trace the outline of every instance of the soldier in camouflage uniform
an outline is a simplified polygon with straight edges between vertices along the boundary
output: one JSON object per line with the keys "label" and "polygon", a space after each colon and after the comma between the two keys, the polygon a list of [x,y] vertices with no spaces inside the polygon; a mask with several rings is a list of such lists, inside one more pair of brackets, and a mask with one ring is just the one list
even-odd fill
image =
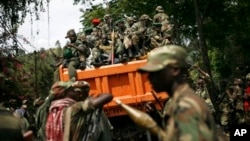
{"label": "soldier in camouflage uniform", "polygon": [[228,135],[228,128],[229,124],[232,124],[234,122],[233,119],[235,115],[234,112],[235,103],[234,105],[235,96],[234,89],[235,87],[232,83],[226,90],[226,92],[218,97],[219,102],[220,100],[219,106],[220,118],[220,122],[223,127],[226,134]]}
{"label": "soldier in camouflage uniform", "polygon": [[[76,70],[79,66],[83,69],[85,69],[86,65],[86,59],[85,61],[86,56],[85,56],[88,51],[88,49],[82,43],[82,41],[78,40],[77,41],[77,36],[74,30],[75,29],[70,29],[67,33],[67,34],[65,38],[69,38],[70,40],[70,42],[66,44],[63,48],[63,55],[64,61],[63,65],[67,67],[69,71],[69,78],[74,81],[75,79],[76,81]],[[81,59],[78,58],[80,57]]]}
{"label": "soldier in camouflage uniform", "polygon": [[131,28],[132,43],[135,49],[136,54],[135,56],[136,58],[141,56],[144,55],[144,46],[147,39],[146,40],[148,33],[148,28],[150,25],[150,23],[152,20],[148,15],[144,14],[139,18],[139,21],[134,24],[133,25]]}
{"label": "soldier in camouflage uniform", "polygon": [[243,92],[241,87],[242,83],[242,80],[240,79],[235,79],[234,82],[235,88],[234,86],[235,100],[235,116],[236,114],[235,120],[235,124],[241,124],[245,123],[245,116],[243,104],[243,95],[244,97]]}
{"label": "soldier in camouflage uniform", "polygon": [[195,93],[203,99],[207,105],[212,115],[214,115],[215,114],[215,110],[212,102],[210,98],[210,97],[207,86],[211,81],[210,75],[202,70],[198,65],[193,65],[192,68],[195,69],[199,72],[199,76],[196,84],[195,85]]}
{"label": "soldier in camouflage uniform", "polygon": [[223,135],[221,131],[219,131],[207,106],[200,97],[196,95],[194,91],[190,88],[184,77],[188,70],[190,60],[186,51],[184,48],[176,45],[168,45],[152,50],[148,55],[148,60],[145,66],[140,67],[138,71],[142,73],[148,72],[148,78],[153,88],[157,93],[161,92],[165,92],[172,98],[168,106],[164,112],[165,113],[164,118],[165,123],[163,126],[166,134],[166,138],[160,140],[171,141],[178,141],[182,140],[189,141],[195,141],[202,140],[206,141],[225,140]]}
{"label": "soldier in camouflage uniform", "polygon": [[150,43],[152,47],[153,48],[154,48],[166,45],[170,43],[170,41],[166,38],[165,40],[165,37],[164,37],[162,32],[161,31],[162,24],[160,23],[153,23],[152,26],[152,31],[150,37],[151,37],[150,39]]}
{"label": "soldier in camouflage uniform", "polygon": [[156,10],[156,13],[153,18],[153,22],[158,22],[162,24],[161,31],[163,33],[164,37],[167,37],[170,42],[171,40],[172,25],[169,22],[169,17],[164,11],[163,7],[161,6],[157,6],[155,12]]}
{"label": "soldier in camouflage uniform", "polygon": [[101,26],[100,24],[101,34],[102,35],[104,35],[108,37],[108,39],[111,39],[111,34],[113,27],[112,18],[110,14],[105,14],[103,20],[104,18],[104,22]]}
{"label": "soldier in camouflage uniform", "polygon": [[132,28],[133,24],[137,21],[132,17],[127,17],[126,28],[124,32],[124,39],[123,43],[125,47],[126,48],[124,48],[127,53],[128,57],[131,59],[133,58],[132,45],[132,35],[130,33],[132,32]]}
{"label": "soldier in camouflage uniform", "polygon": [[119,58],[119,62],[126,62],[128,61],[127,54],[125,52],[125,47],[123,43],[124,39],[125,29],[126,31],[125,21],[123,19],[119,19],[121,20],[116,21],[115,32],[115,53],[118,57]]}

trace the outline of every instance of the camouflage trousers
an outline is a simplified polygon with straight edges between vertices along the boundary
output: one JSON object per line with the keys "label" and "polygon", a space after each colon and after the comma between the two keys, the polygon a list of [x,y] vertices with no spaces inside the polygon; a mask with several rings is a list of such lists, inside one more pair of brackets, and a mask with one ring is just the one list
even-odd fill
{"label": "camouflage trousers", "polygon": [[69,61],[69,62],[67,66],[70,80],[75,79],[76,79],[77,74],[76,71],[76,70],[79,65],[79,61],[77,60],[73,60]]}
{"label": "camouflage trousers", "polygon": [[226,126],[230,123],[229,122],[230,114],[228,113],[221,113],[220,120],[221,125]]}
{"label": "camouflage trousers", "polygon": [[59,69],[58,67],[54,72],[54,76],[53,81],[56,82],[60,80]]}

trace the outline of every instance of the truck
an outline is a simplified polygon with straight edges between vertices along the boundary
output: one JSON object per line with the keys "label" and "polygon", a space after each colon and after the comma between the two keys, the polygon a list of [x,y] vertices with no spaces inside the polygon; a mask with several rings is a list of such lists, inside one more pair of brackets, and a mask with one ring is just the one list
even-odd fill
{"label": "truck", "polygon": [[[145,106],[146,103],[150,103],[154,105],[158,111],[163,108],[163,103],[167,100],[168,96],[166,93],[161,93],[155,94],[147,78],[147,73],[141,73],[137,72],[138,68],[146,63],[146,60],[137,60],[135,61],[128,62],[125,64],[122,63],[118,64],[107,65],[96,68],[88,68],[84,70],[77,69],[77,80],[82,80],[86,81],[90,83],[90,95],[94,97],[102,93],[110,93],[114,96],[113,100],[104,106],[103,109],[105,113],[109,119],[115,130],[113,132],[114,140],[141,140],[137,138],[142,138],[145,133],[145,131],[136,126],[129,118],[124,110],[118,105],[115,103],[114,99],[119,99],[125,104],[129,105],[142,111],[147,112]],[[60,66],[59,71],[61,81],[68,81],[69,77],[67,68]]]}

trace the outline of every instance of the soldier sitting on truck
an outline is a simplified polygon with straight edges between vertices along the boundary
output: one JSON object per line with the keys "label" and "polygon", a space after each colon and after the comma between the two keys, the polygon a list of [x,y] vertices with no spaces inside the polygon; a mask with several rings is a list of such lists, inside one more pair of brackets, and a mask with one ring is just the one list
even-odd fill
{"label": "soldier sitting on truck", "polygon": [[78,67],[82,69],[85,69],[86,67],[86,60],[82,59],[79,59],[79,57],[83,58],[84,57],[86,58],[85,54],[86,54],[87,49],[82,43],[80,40],[77,40],[77,36],[74,30],[75,29],[70,29],[67,33],[66,37],[64,38],[69,38],[70,40],[70,42],[66,44],[63,48],[63,56],[64,60],[63,62],[63,66],[68,68],[69,72],[69,75],[70,79],[74,81],[76,78],[76,70]]}

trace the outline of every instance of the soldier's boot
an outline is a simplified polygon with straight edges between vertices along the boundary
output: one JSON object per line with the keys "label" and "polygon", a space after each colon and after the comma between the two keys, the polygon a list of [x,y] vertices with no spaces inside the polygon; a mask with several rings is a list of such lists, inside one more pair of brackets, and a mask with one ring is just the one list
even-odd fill
{"label": "soldier's boot", "polygon": [[103,65],[103,63],[101,59],[101,57],[99,57],[95,59],[96,60],[92,62],[92,65],[95,67],[99,67]]}
{"label": "soldier's boot", "polygon": [[82,61],[79,66],[79,69],[83,69],[82,70],[86,69],[86,61]]}
{"label": "soldier's boot", "polygon": [[122,53],[118,55],[119,59],[119,62],[124,63],[126,63],[128,60],[127,55],[124,53]]}

